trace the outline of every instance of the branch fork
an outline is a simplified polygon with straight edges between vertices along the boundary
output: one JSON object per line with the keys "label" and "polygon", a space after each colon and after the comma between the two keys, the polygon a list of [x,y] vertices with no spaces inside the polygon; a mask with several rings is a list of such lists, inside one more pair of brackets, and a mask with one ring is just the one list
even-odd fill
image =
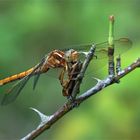
{"label": "branch fork", "polygon": [[129,73],[137,68],[139,68],[140,66],[140,58],[139,58],[134,62],[130,65],[124,69],[120,71],[119,72],[117,75],[113,76],[114,75],[109,75],[108,77],[103,80],[97,79],[99,78],[93,78],[97,80],[97,84],[82,94],[77,97],[77,90],[79,87],[81,83],[84,76],[86,70],[94,54],[94,49],[92,46],[83,64],[80,75],[78,76],[81,78],[77,78],[77,80],[72,92],[75,98],[74,97],[74,101],[71,101],[69,100],[60,108],[52,115],[51,116],[47,116],[43,114],[39,111],[37,109],[31,108],[33,110],[40,116],[41,120],[41,121],[38,127],[23,138],[20,140],[30,140],[34,139],[46,130],[50,128],[53,124],[61,118],[67,113],[79,105],[84,101],[90,97],[94,95],[106,87],[111,85],[115,83]]}
{"label": "branch fork", "polygon": [[80,71],[80,73],[77,77],[74,84],[73,83],[69,85],[75,85],[71,87],[69,87],[71,91],[72,88],[71,94],[72,99],[69,100],[60,108],[53,114],[51,116],[47,116],[42,113],[36,109],[32,108],[31,109],[35,111],[39,116],[41,121],[38,127],[23,138],[20,140],[32,140],[34,139],[46,130],[50,128],[53,124],[61,118],[67,113],[73,109],[78,106],[84,101],[90,97],[94,95],[105,88],[115,83],[119,83],[120,79],[122,78],[135,69],[140,67],[140,58],[139,58],[134,62],[130,65],[124,69],[121,69],[121,61],[120,56],[118,57],[116,66],[116,74],[115,76],[114,57],[114,16],[110,16],[109,21],[109,33],[108,44],[109,42],[108,55],[109,59],[108,64],[108,77],[104,78],[106,79],[101,80],[97,78],[93,78],[97,81],[97,84],[78,96],[80,86],[87,68],[89,64],[93,57],[93,56],[97,57],[94,54],[96,47],[96,45],[92,45],[92,46],[87,54],[87,52],[81,52],[84,53],[86,56],[84,63],[83,61],[82,67]]}

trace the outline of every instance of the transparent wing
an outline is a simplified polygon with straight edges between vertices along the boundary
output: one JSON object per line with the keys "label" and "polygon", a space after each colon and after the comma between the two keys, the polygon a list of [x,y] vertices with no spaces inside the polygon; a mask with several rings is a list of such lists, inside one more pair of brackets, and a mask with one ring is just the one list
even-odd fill
{"label": "transparent wing", "polygon": [[[98,57],[94,57],[94,58],[90,63],[89,69],[92,69],[90,70],[94,72],[92,73],[99,72],[108,62],[108,50],[109,44],[108,46],[108,41],[104,42],[101,43],[97,44],[96,45],[95,55]],[[121,39],[114,40],[114,45],[115,43],[114,50],[115,48],[114,52],[114,56],[116,56],[120,54],[124,53],[132,47],[132,41],[130,39],[126,38],[119,38]],[[83,52],[86,52],[87,53],[92,44],[88,44],[84,46],[81,46],[81,49],[84,50]],[[80,60],[84,60],[85,58],[85,57],[82,53],[80,56]],[[82,52],[83,51],[79,51],[80,52]],[[89,73],[91,73],[90,71]]]}
{"label": "transparent wing", "polygon": [[[95,77],[97,76],[101,77],[103,76],[103,72],[106,73],[107,73],[107,66],[105,66],[108,62],[108,50],[109,44],[108,46],[108,41],[106,41],[101,43],[95,44],[96,46],[95,54],[97,57],[98,58],[94,57],[94,58],[90,63],[86,72],[86,76],[84,77],[88,77],[91,78],[93,73]],[[114,39],[114,44],[115,44],[114,48],[115,48],[114,52],[114,56],[118,56],[116,55],[124,53],[132,47],[132,41],[128,38],[120,38],[115,40]],[[77,45],[74,45],[68,48],[73,49],[74,49],[78,51],[79,51],[80,55],[80,60],[84,60],[85,59],[85,55],[84,54],[88,52],[90,48],[93,44],[91,43],[87,44]],[[92,81],[91,83],[93,83],[93,78]],[[96,79],[95,82],[96,84]]]}
{"label": "transparent wing", "polygon": [[[114,40],[115,49],[114,54],[115,56],[119,54],[121,54],[125,52],[131,48],[132,46],[132,41],[128,38],[121,38]],[[101,43],[95,44],[96,46],[95,54],[97,57],[97,59],[102,59],[108,57],[108,48],[109,46],[108,41],[106,41]],[[88,52],[89,48],[95,43],[89,43],[91,44],[76,45],[71,46],[71,48],[72,48],[80,52]]]}
{"label": "transparent wing", "polygon": [[41,69],[43,65],[47,58],[47,56],[45,56],[38,65],[36,69],[38,71],[34,76],[33,89],[34,90],[37,84],[41,73]]}
{"label": "transparent wing", "polygon": [[34,76],[33,89],[34,91],[37,84],[41,73],[36,74],[38,75],[34,75]]}
{"label": "transparent wing", "polygon": [[[41,61],[34,69],[31,73],[23,78],[14,85],[13,86],[4,96],[2,101],[1,104],[4,105],[8,104],[14,101],[20,93],[21,91],[25,86],[29,79],[33,76],[35,76],[33,86],[34,89],[36,85],[39,78],[41,72],[40,71],[41,70],[40,67],[42,67],[44,63],[46,58],[44,57]],[[34,75],[35,71],[39,71],[36,73],[36,75]]]}
{"label": "transparent wing", "polygon": [[3,105],[9,104],[10,103],[14,101],[20,93],[21,91],[24,87],[30,78],[30,74],[29,76],[27,76],[22,79],[18,82],[5,94],[1,103]]}
{"label": "transparent wing", "polygon": [[[114,56],[116,56],[120,54],[124,53],[132,47],[132,41],[130,39],[126,38],[119,38],[121,39],[114,40]],[[109,45],[108,42],[102,42],[104,43],[100,43],[96,45],[96,49],[95,53],[97,56],[97,58],[103,58],[108,57],[108,49]]]}

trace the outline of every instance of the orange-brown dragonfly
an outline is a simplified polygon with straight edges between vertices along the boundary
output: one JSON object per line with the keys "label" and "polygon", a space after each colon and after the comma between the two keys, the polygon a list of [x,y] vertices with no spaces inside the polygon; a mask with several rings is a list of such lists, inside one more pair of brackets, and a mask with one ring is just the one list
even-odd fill
{"label": "orange-brown dragonfly", "polygon": [[[34,89],[36,85],[40,76],[40,74],[45,73],[50,69],[55,68],[62,68],[59,78],[62,86],[66,88],[64,79],[65,75],[64,77],[65,74],[69,75],[69,69],[73,68],[73,65],[79,60],[80,56],[80,54],[86,54],[85,51],[79,51],[72,49],[70,49],[66,51],[62,50],[55,50],[51,52],[42,59],[40,63],[39,63],[34,67],[26,71],[14,75],[1,80],[0,81],[0,86],[4,85],[13,81],[20,80],[5,94],[1,104],[4,105],[14,101],[26,84],[31,77],[34,76],[35,78],[33,85],[33,87]],[[97,59],[107,57],[108,51],[108,41],[105,42],[97,44],[95,44],[96,46],[95,54],[97,57]],[[116,47],[119,48],[120,52],[118,50],[117,53],[119,53],[119,54],[125,51],[131,47],[132,43],[128,38],[121,38],[114,41]],[[91,44],[83,45],[78,45],[74,47],[82,48],[82,50],[85,50],[86,48],[90,49],[89,48],[92,44],[93,46],[92,42]],[[71,79],[69,79],[67,83],[70,82]],[[65,95],[63,96],[67,96],[69,95]],[[68,76],[69,78],[71,77],[69,76]]]}

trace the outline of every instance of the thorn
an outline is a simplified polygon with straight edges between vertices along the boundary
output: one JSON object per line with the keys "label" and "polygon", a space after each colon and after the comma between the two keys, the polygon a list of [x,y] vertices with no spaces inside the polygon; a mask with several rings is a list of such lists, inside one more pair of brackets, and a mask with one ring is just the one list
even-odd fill
{"label": "thorn", "polygon": [[85,58],[88,54],[88,52],[84,51],[86,52],[83,51],[78,52],[85,55]]}
{"label": "thorn", "polygon": [[97,82],[96,86],[100,84],[104,85],[102,87],[102,89],[105,88],[105,84],[106,85],[104,80],[103,80],[93,77]]}
{"label": "thorn", "polygon": [[95,77],[91,77],[97,81],[97,84],[101,82],[102,80]]}
{"label": "thorn", "polygon": [[50,120],[53,116],[51,115],[52,116],[47,116],[42,113],[36,109],[31,107],[30,108],[30,109],[36,112],[39,116],[41,120],[41,122],[39,126],[42,125]]}

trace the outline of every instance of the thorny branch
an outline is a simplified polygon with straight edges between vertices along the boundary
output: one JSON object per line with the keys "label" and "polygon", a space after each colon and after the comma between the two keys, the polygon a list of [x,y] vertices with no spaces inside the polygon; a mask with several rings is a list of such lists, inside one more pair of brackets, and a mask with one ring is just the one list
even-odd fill
{"label": "thorny branch", "polygon": [[[139,67],[140,67],[140,58],[137,59],[137,60],[123,70],[120,71],[116,76],[112,76],[110,75],[106,78],[103,80],[98,80],[98,83],[93,87],[88,90],[76,98],[72,101],[69,100],[60,108],[52,115],[51,116],[47,116],[43,114],[37,110],[32,108],[35,112],[37,112],[41,119],[41,122],[39,126],[34,130],[28,134],[28,135],[21,139],[22,140],[32,140],[34,139],[46,130],[50,128],[50,127],[67,113],[79,105],[84,101],[93,95],[94,95],[106,87],[111,85],[115,83],[132,71]],[[81,71],[83,71],[85,71],[87,66],[88,66],[92,56],[93,56],[94,52],[94,48],[93,50],[92,46],[86,58],[84,64],[85,62],[84,66]],[[79,76],[81,76],[81,78],[77,79],[80,81],[76,81],[79,83],[75,85],[78,86],[79,86],[81,82],[81,79],[84,77],[84,72],[83,73],[83,74]],[[74,87],[74,88],[75,92],[78,92],[75,89],[79,88],[78,87]],[[77,93],[76,93],[73,94],[77,95]]]}
{"label": "thorny branch", "polygon": [[84,75],[88,66],[94,55],[94,54],[96,47],[97,46],[93,45],[92,46],[89,52],[86,56],[86,58],[82,66],[80,73],[77,77],[76,83],[74,88],[72,94],[73,99],[75,99],[78,93],[80,85],[84,77]]}

